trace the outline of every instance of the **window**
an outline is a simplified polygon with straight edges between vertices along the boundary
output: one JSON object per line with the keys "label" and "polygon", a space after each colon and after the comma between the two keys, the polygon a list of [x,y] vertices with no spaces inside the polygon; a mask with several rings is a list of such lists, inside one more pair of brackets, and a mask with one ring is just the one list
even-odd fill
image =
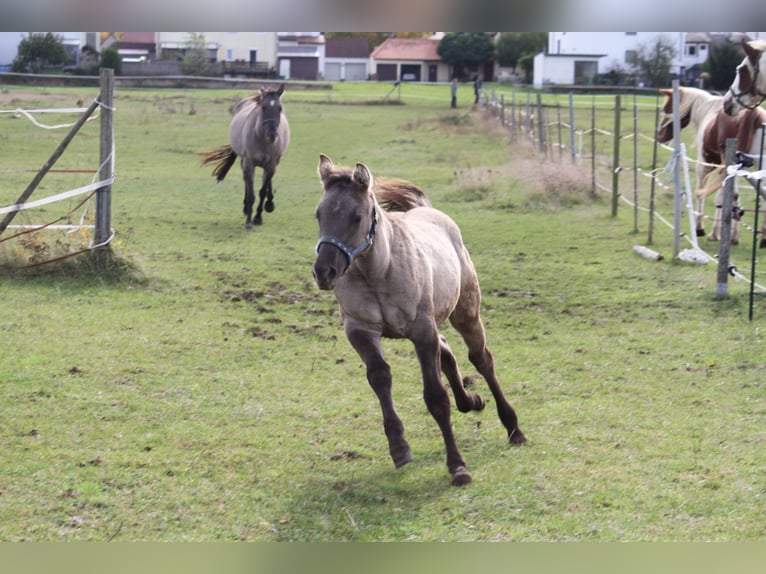
{"label": "window", "polygon": [[688,56],[695,56],[696,54],[696,48],[698,48],[694,45],[688,45],[686,48],[686,52]]}
{"label": "window", "polygon": [[228,61],[232,61],[233,59],[233,49],[231,48],[227,48],[226,53],[226,60]]}

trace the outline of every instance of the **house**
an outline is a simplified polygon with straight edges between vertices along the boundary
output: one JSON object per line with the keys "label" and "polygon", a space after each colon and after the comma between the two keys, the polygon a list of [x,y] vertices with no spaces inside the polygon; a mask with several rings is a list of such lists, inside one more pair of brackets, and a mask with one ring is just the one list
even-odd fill
{"label": "house", "polygon": [[309,32],[307,33],[278,33],[278,64],[279,76],[284,79],[318,80],[320,76],[320,71],[324,69],[325,63],[325,38],[320,32]]}
{"label": "house", "polygon": [[[277,34],[273,32],[201,32],[199,37],[204,43],[211,63],[218,63],[217,71],[223,75],[244,77],[268,75],[270,71],[275,70],[277,65]],[[158,59],[169,61],[182,59],[194,38],[189,32],[159,32],[157,42]]]}
{"label": "house", "polygon": [[695,81],[701,71],[701,66],[707,58],[711,46],[720,41],[733,41],[738,44],[742,37],[754,38],[763,37],[763,33],[711,33],[689,32],[551,32],[548,36],[547,50],[534,57],[533,85],[538,88],[552,84],[593,84],[597,77],[605,74],[624,75],[632,70],[631,59],[642,46],[652,45],[661,36],[674,45],[676,56],[671,66],[671,73],[689,83]]}
{"label": "house", "polygon": [[156,59],[157,41],[157,33],[153,32],[100,32],[100,50],[112,46],[117,48],[123,62],[145,63]]}
{"label": "house", "polygon": [[328,81],[363,81],[369,79],[369,47],[367,38],[351,37],[335,37],[325,39],[325,56],[324,79]]}
{"label": "house", "polygon": [[450,67],[442,61],[437,51],[439,40],[430,38],[388,38],[370,54],[373,77],[379,81],[395,81],[399,80],[410,81],[445,82],[450,81]]}

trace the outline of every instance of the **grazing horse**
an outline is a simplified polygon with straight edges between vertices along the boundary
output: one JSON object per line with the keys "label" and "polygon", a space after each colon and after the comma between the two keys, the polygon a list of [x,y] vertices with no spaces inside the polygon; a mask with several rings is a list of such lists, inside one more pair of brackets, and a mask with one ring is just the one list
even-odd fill
{"label": "grazing horse", "polygon": [[735,77],[724,98],[723,105],[725,112],[732,117],[745,108],[754,108],[760,105],[766,98],[766,58],[762,57],[766,47],[766,41],[761,40],[747,42],[743,40],[742,45],[746,56],[737,68]]}
{"label": "grazing horse", "polygon": [[[284,90],[284,83],[277,89],[261,88],[258,94],[241,100],[234,109],[234,114],[230,126],[230,144],[201,154],[203,165],[215,163],[213,174],[219,182],[223,180],[237,157],[241,157],[241,166],[245,183],[244,206],[243,212],[246,216],[246,230],[262,223],[262,212],[264,205],[267,212],[274,210],[272,180],[281,157],[289,146],[290,130],[280,98]],[[254,202],[254,193],[253,180],[256,167],[261,167],[263,171],[256,216],[252,218],[252,209]]]}
{"label": "grazing horse", "polygon": [[[722,98],[695,88],[683,87],[679,89],[679,110],[681,129],[692,122],[697,129],[695,143],[698,153],[698,161],[696,167],[698,182],[695,194],[697,201],[696,224],[698,237],[705,235],[702,219],[705,198],[716,192],[716,214],[714,228],[709,238],[717,241],[720,231],[720,206],[722,202],[723,162],[723,154],[726,138],[737,138],[738,149],[750,156],[760,157],[761,153],[760,146],[762,125],[766,117],[766,111],[759,108],[744,110],[735,117],[726,116],[721,107]],[[666,143],[673,139],[672,107],[672,90],[662,90],[666,98],[663,109],[664,115],[656,137],[660,143]],[[732,242],[737,243],[739,239],[739,228],[735,225],[732,230]],[[761,247],[766,246],[766,236],[763,229],[761,235]]]}
{"label": "grazing horse", "polygon": [[411,183],[400,180],[374,180],[368,168],[359,162],[354,169],[335,165],[322,153],[317,168],[324,191],[316,210],[320,236],[313,273],[316,284],[321,290],[333,290],[341,311],[347,338],[366,366],[368,382],[379,399],[390,454],[397,469],[413,459],[410,447],[404,436],[404,427],[395,410],[391,394],[392,380],[390,368],[383,355],[381,338],[407,338],[413,342],[421,368],[425,404],[443,434],[452,486],[462,486],[472,481],[464,460],[456,444],[450,420],[450,399],[440,379],[440,370],[450,383],[458,411],[483,410],[484,402],[481,397],[466,390],[454,355],[438,328],[447,319],[461,335],[468,348],[469,359],[487,382],[495,401],[498,413],[512,444],[522,444],[527,440],[518,425],[516,413],[505,397],[495,374],[493,355],[486,345],[485,333],[479,312],[481,296],[477,275],[457,225],[447,215],[433,208],[424,193]]}

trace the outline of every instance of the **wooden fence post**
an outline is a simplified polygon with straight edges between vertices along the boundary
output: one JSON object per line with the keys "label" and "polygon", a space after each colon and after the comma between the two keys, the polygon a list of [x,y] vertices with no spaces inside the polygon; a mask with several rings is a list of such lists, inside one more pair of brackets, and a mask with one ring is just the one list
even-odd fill
{"label": "wooden fence post", "polygon": [[[726,176],[723,188],[724,193],[723,197],[721,217],[720,245],[718,261],[716,298],[725,298],[728,296],[727,289],[728,285],[730,245],[731,235],[732,210],[734,186],[734,178]],[[727,168],[734,163],[737,143],[736,138],[728,138],[726,141],[725,154],[724,158]]]}
{"label": "wooden fence post", "polygon": [[[113,85],[114,73],[112,69],[101,68],[100,81],[101,90],[99,99],[101,106],[100,125],[101,129],[100,140],[100,167],[99,176],[102,182],[113,177]],[[111,184],[98,189],[96,196],[96,206],[94,240],[96,246],[108,247],[108,240],[111,234]]]}

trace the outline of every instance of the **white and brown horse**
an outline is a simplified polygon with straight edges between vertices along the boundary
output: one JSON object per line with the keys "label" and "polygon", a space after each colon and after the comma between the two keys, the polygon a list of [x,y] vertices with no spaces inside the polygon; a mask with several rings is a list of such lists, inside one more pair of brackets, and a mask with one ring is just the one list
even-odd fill
{"label": "white and brown horse", "polygon": [[[202,165],[215,163],[213,174],[219,182],[223,180],[238,156],[240,157],[245,188],[243,212],[246,216],[246,228],[261,224],[264,205],[267,212],[274,210],[272,179],[282,156],[288,147],[290,136],[289,126],[280,97],[285,89],[282,83],[277,89],[261,88],[258,94],[241,100],[234,109],[234,115],[230,124],[230,144],[201,154]],[[263,171],[258,204],[255,216],[253,219],[254,191],[253,180],[256,167],[261,167]]]}
{"label": "white and brown horse", "polygon": [[766,48],[766,41],[761,40],[747,42],[743,40],[742,45],[746,56],[737,68],[735,77],[724,98],[723,104],[725,112],[733,117],[743,109],[758,107],[766,98],[766,57],[762,56]]}
{"label": "white and brown horse", "polygon": [[476,272],[457,225],[445,214],[433,208],[424,193],[411,183],[398,180],[373,181],[373,176],[365,164],[357,163],[355,168],[339,167],[322,154],[317,168],[324,192],[316,209],[320,237],[313,272],[316,285],[322,290],[333,290],[342,314],[346,336],[366,366],[367,378],[380,403],[390,454],[397,468],[413,460],[411,449],[404,436],[404,427],[393,406],[391,370],[383,355],[381,338],[406,338],[413,342],[421,368],[425,404],[441,430],[447,453],[447,464],[453,486],[463,486],[472,480],[456,444],[450,420],[450,399],[439,377],[441,370],[449,381],[458,411],[482,410],[485,402],[479,395],[466,391],[455,357],[438,327],[447,320],[460,333],[468,348],[469,360],[486,380],[511,444],[523,444],[526,439],[518,425],[516,413],[504,395],[495,373],[493,356],[486,344],[485,332],[480,316],[481,293]]}
{"label": "white and brown horse", "polygon": [[[759,108],[744,110],[735,117],[731,117],[725,114],[722,108],[723,98],[696,88],[682,87],[679,90],[679,107],[680,123],[682,129],[691,123],[696,127],[695,145],[698,155],[696,167],[697,178],[696,201],[696,232],[699,237],[705,235],[703,222],[705,198],[716,192],[716,213],[714,228],[708,239],[718,240],[720,231],[720,207],[724,169],[723,165],[723,153],[726,139],[737,138],[738,149],[757,163],[761,153],[760,149],[762,125],[766,117],[766,111]],[[666,143],[673,139],[672,104],[672,90],[660,90],[666,98],[663,108],[664,115],[656,137],[660,143]],[[732,242],[737,243],[739,239],[739,228],[735,225],[732,229]],[[761,239],[761,247],[766,246],[766,238],[762,230]]]}

